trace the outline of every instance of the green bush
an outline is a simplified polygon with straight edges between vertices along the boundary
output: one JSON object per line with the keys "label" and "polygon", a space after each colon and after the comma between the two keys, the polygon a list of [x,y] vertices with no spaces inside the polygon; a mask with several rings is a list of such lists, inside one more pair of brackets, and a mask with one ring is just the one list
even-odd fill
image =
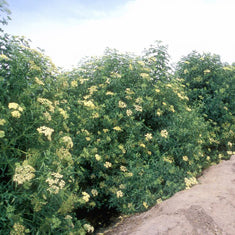
{"label": "green bush", "polygon": [[0,192],[0,234],[82,234],[93,233],[95,227],[105,224],[104,217],[141,211],[169,197],[179,190],[187,188],[196,183],[196,176],[208,165],[222,157],[214,153],[223,146],[231,156],[234,137],[234,91],[234,66],[223,65],[218,58],[210,55],[200,56],[196,52],[179,62],[176,76],[172,72],[169,65],[169,58],[166,47],[158,43],[147,49],[142,57],[121,54],[114,50],[107,49],[102,57],[85,59],[77,68],[67,72],[58,71],[51,61],[41,51],[30,48],[29,42],[23,38],[10,36],[2,32],[0,36]]}
{"label": "green bush", "polygon": [[[11,37],[3,43],[7,44],[1,55],[1,139],[1,217],[0,221],[3,233],[17,234],[29,231],[33,234],[84,234],[92,230],[100,221],[94,219],[94,215],[98,218],[98,213],[131,213],[144,210],[155,203],[167,198],[176,192],[192,184],[197,174],[210,163],[210,159],[204,155],[203,146],[208,137],[207,126],[195,110],[190,109],[184,87],[179,79],[173,79],[167,69],[152,74],[154,64],[145,63],[146,59],[153,61],[148,53],[142,58],[120,54],[116,51],[107,50],[102,58],[92,58],[83,62],[79,68],[69,72],[59,73],[51,63],[41,52],[31,49],[26,41],[20,38]],[[161,74],[161,79],[156,78]]]}
{"label": "green bush", "polygon": [[[0,3],[0,14],[1,12],[0,18],[1,16],[0,20],[0,24],[3,25],[7,25],[9,20],[11,20],[10,16],[11,12],[8,7],[8,5],[6,1],[5,0],[1,0]],[[0,33],[2,33],[4,31],[1,27],[0,29]]]}
{"label": "green bush", "polygon": [[183,79],[183,83],[186,87],[186,93],[189,98],[189,105],[199,108],[199,111],[209,125],[210,137],[208,140],[207,147],[211,151],[215,152],[215,158],[218,157],[218,151],[227,150],[235,140],[235,120],[234,116],[235,108],[235,67],[226,63],[222,63],[218,55],[204,54],[193,52],[181,60],[178,64],[176,75]]}
{"label": "green bush", "polygon": [[[70,115],[69,120],[82,131],[71,133],[75,137],[74,142],[79,142],[74,154],[81,157],[80,164],[90,170],[88,177],[84,182],[85,184],[89,179],[91,173],[93,178],[91,185],[98,190],[101,182],[105,183],[105,196],[101,195],[100,201],[104,202],[110,197],[109,205],[123,211],[128,212],[128,204],[132,204],[131,210],[139,210],[144,207],[141,202],[147,201],[150,205],[161,196],[166,197],[173,194],[177,190],[183,188],[185,174],[189,169],[195,173],[201,169],[199,162],[201,151],[198,141],[205,141],[200,136],[206,129],[201,119],[197,117],[197,113],[189,109],[187,105],[187,98],[178,81],[167,81],[155,83],[149,75],[149,68],[144,65],[143,61],[116,54],[107,51],[105,56],[101,59],[90,61],[83,68],[73,72],[73,77],[69,75],[64,79],[72,84],[80,77],[80,86],[73,88],[69,87],[65,92],[68,96],[67,100],[70,105]],[[119,199],[116,194],[122,186],[126,186],[122,191],[125,196]],[[162,171],[155,170],[163,167],[166,176],[162,178]],[[100,162],[95,158],[97,154],[102,156]],[[110,163],[110,168],[104,169],[106,162]],[[188,155],[188,161],[183,160],[184,155]],[[142,191],[148,191],[150,195],[145,195]],[[176,183],[171,182],[171,188],[168,184],[171,180]],[[193,159],[198,155],[198,160]],[[129,172],[132,177],[127,177]],[[143,174],[147,176],[144,180]],[[84,83],[84,78],[88,79]]]}

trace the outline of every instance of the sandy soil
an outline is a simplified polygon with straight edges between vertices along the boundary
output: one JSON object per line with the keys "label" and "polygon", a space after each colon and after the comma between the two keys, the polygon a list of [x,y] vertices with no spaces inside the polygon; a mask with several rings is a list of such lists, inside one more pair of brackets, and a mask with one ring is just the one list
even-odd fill
{"label": "sandy soil", "polygon": [[155,206],[148,211],[125,219],[105,232],[104,235],[176,235],[180,234],[187,235],[235,235],[235,156],[233,155],[229,161],[223,161],[219,164],[208,168],[198,180],[199,184],[194,186],[190,189],[179,192],[169,199]]}

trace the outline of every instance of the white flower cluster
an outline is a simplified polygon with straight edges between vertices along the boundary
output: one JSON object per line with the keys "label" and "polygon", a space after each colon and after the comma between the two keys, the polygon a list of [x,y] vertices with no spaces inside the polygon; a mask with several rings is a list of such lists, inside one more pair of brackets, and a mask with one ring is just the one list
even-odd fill
{"label": "white flower cluster", "polygon": [[[6,120],[4,119],[0,119],[0,127],[2,125],[3,126],[6,122]],[[1,130],[0,131],[0,138],[3,138],[5,135],[5,131]]]}
{"label": "white flower cluster", "polygon": [[37,130],[40,134],[44,134],[48,139],[50,142],[51,140],[51,136],[54,131],[54,129],[44,126],[37,128]]}
{"label": "white flower cluster", "polygon": [[198,182],[196,178],[194,177],[190,177],[192,178],[186,178],[184,179],[186,187],[186,189],[190,189],[191,187],[192,186],[196,184],[198,184]]}
{"label": "white flower cluster", "polygon": [[71,138],[72,137],[67,136],[63,136],[65,137],[61,137],[63,138],[61,139],[63,143],[65,143],[67,148],[72,148],[73,146],[73,142]]}
{"label": "white flower cluster", "polygon": [[90,195],[88,193],[84,192],[82,192],[83,197],[81,198],[86,202],[88,202],[90,198]]}
{"label": "white flower cluster", "polygon": [[161,130],[160,135],[164,138],[168,138],[168,134],[167,130]]}
{"label": "white flower cluster", "polygon": [[22,184],[27,181],[29,181],[33,178],[35,177],[35,173],[34,175],[35,169],[31,166],[25,161],[23,164],[24,165],[17,165],[15,171],[15,173],[13,177],[13,181],[17,182],[18,184]]}
{"label": "white flower cluster", "polygon": [[10,109],[14,109],[11,113],[12,117],[16,118],[20,118],[21,114],[22,111],[23,113],[23,108],[18,104],[14,102],[10,103],[8,105],[9,110]]}
{"label": "white flower cluster", "polygon": [[94,231],[94,227],[89,224],[84,224],[84,229],[89,233],[93,233]]}
{"label": "white flower cluster", "polygon": [[61,179],[64,177],[62,176],[64,175],[62,175],[57,172],[58,173],[53,172],[49,178],[47,178],[46,182],[48,183],[49,187],[47,190],[51,193],[56,194],[58,194],[60,189],[63,189],[65,185],[65,181]]}
{"label": "white flower cluster", "polygon": [[47,107],[48,107],[50,112],[54,113],[55,108],[50,100],[49,100],[45,98],[39,98],[41,97],[37,98],[37,101],[43,105]]}

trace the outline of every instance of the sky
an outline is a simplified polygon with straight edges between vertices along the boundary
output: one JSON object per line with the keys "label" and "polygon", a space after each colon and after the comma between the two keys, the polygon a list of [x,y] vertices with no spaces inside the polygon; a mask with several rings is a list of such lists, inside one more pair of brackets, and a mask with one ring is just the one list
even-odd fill
{"label": "sky", "polygon": [[86,56],[101,56],[107,47],[116,49],[123,53],[128,52],[140,55],[146,47],[147,48],[157,40],[162,41],[168,48],[172,63],[176,62],[183,56],[187,55],[194,50],[201,53],[206,52],[220,55],[223,62],[231,63],[235,61],[235,32],[234,28],[235,18],[235,0],[7,0],[11,13],[11,20],[8,25],[4,28],[6,32],[15,35],[24,36],[32,41],[32,46],[41,48],[45,50],[45,54],[49,56],[56,65],[68,69],[76,66],[81,59]]}

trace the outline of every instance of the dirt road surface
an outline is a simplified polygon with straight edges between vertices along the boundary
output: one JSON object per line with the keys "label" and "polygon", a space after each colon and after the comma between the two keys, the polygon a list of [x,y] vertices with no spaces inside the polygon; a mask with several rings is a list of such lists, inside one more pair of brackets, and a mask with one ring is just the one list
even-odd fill
{"label": "dirt road surface", "polygon": [[232,156],[230,160],[221,162],[220,164],[212,166],[204,171],[203,175],[198,180],[199,184],[195,185],[190,189],[178,192],[174,196],[158,205],[155,206],[148,211],[125,219],[116,226],[114,226],[104,233],[106,235],[184,235],[235,235],[235,156]]}

